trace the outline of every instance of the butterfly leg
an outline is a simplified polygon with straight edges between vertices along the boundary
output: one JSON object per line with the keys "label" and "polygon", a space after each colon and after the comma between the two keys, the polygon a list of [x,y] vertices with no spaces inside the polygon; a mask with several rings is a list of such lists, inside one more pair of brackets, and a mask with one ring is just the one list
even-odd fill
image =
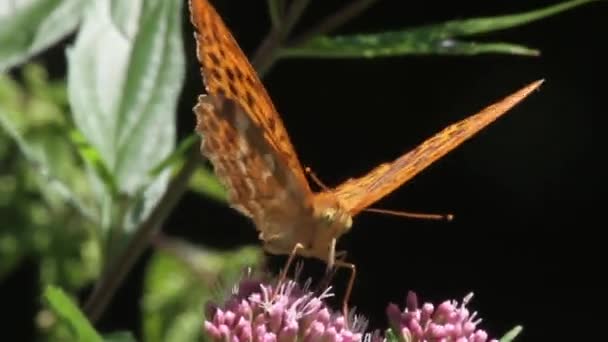
{"label": "butterfly leg", "polygon": [[354,264],[346,262],[342,260],[336,260],[335,263],[336,267],[348,268],[351,270],[351,274],[345,294],[343,302],[343,306],[342,308],[344,317],[348,327],[348,304],[354,283],[355,278],[356,274],[356,268]]}
{"label": "butterfly leg", "polygon": [[346,258],[347,252],[346,250],[340,250],[342,251],[336,251],[335,253],[335,257],[337,261],[339,259],[343,261]]}
{"label": "butterfly leg", "polygon": [[305,247],[300,243],[296,243],[293,249],[283,270],[281,271],[279,279],[279,284],[283,283],[287,277],[287,273],[290,267],[293,260],[297,254],[298,250],[302,249]]}

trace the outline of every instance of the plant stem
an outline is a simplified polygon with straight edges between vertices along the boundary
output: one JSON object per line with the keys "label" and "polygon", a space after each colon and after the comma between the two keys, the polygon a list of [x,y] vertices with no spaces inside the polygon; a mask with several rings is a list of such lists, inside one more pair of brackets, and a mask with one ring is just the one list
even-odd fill
{"label": "plant stem", "polygon": [[267,4],[269,8],[269,14],[273,28],[279,26],[282,19],[284,15],[284,0],[267,0]]}
{"label": "plant stem", "polygon": [[252,59],[252,63],[260,76],[265,75],[276,61],[278,56],[277,52],[279,48],[283,43],[301,16],[311,0],[294,0],[294,1],[289,8],[284,18],[281,18],[280,25],[272,28],[254,54]]}
{"label": "plant stem", "polygon": [[303,43],[315,36],[328,33],[336,29],[355,17],[359,15],[376,2],[378,0],[359,0],[350,3],[331,15],[323,19],[323,20],[310,30],[303,33],[291,40],[287,45],[291,46],[295,46]]}
{"label": "plant stem", "polygon": [[88,317],[92,322],[96,322],[104,311],[117,289],[124,280],[126,276],[143,252],[148,246],[151,239],[158,231],[166,219],[187,189],[191,176],[196,169],[201,157],[198,146],[192,146],[187,160],[182,167],[179,172],[170,183],[167,190],[149,216],[141,225],[122,253],[107,267],[84,306],[84,310]]}

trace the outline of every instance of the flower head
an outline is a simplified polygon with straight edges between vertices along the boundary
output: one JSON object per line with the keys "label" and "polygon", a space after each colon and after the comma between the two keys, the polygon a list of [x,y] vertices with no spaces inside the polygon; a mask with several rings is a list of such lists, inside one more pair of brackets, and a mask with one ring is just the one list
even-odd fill
{"label": "flower head", "polygon": [[[477,312],[471,314],[466,307],[473,295],[472,293],[466,296],[460,306],[456,301],[445,301],[436,308],[431,303],[425,303],[419,308],[417,296],[414,292],[408,292],[406,307],[403,312],[394,304],[390,304],[387,308],[387,314],[392,326],[396,333],[401,335],[405,341],[410,342],[434,341],[451,342],[488,342],[488,334],[483,330],[477,329],[477,325],[482,321],[479,319],[475,320]],[[489,342],[498,342],[494,339]]]}
{"label": "flower head", "polygon": [[351,324],[354,328],[347,327],[344,315],[332,313],[329,308],[325,305],[324,300],[332,295],[329,288],[319,295],[300,287],[295,281],[290,280],[282,281],[275,286],[263,281],[245,277],[222,306],[210,305],[207,309],[207,319],[204,323],[204,331],[215,341],[240,342],[240,341],[285,342],[299,340],[309,342],[360,342],[363,334],[355,324]]}

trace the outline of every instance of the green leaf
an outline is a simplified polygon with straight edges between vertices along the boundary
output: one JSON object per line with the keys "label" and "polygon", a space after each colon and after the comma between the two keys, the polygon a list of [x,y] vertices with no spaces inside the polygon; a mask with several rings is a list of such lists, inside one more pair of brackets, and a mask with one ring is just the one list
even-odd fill
{"label": "green leaf", "polygon": [[82,216],[92,221],[97,217],[91,209],[86,207],[78,197],[72,192],[70,188],[52,174],[50,170],[51,169],[47,163],[48,159],[43,157],[30,148],[15,128],[10,121],[6,120],[6,116],[0,107],[0,125],[16,142],[25,158],[37,172],[47,185],[47,188],[60,196],[67,203],[78,210]]}
{"label": "green leaf", "polygon": [[373,58],[406,55],[431,54],[466,55],[473,55],[483,53],[500,53],[526,55],[538,55],[538,51],[522,46],[505,43],[486,43],[464,42],[448,39],[435,40],[424,36],[420,32],[405,31],[387,32],[377,34],[363,35],[339,36],[334,37],[320,36],[309,41],[301,46],[282,49],[279,57],[286,58],[296,57],[319,58]]}
{"label": "green leaf", "polygon": [[205,168],[199,167],[192,176],[190,180],[190,189],[216,201],[223,202],[227,202],[227,192],[225,188],[218,179],[215,175],[212,170]]}
{"label": "green leaf", "polygon": [[[50,155],[48,151],[34,148],[23,136],[20,130],[19,126],[24,124],[19,122],[25,115],[17,108],[8,104],[7,106],[0,98],[0,129],[3,129],[14,141],[25,159],[40,178],[46,189],[56,194],[80,213],[84,217],[90,220],[95,220],[96,215],[92,209],[88,208],[80,198],[61,180],[53,174],[53,162],[55,162],[57,156]],[[34,113],[26,113],[31,116],[34,115],[44,115],[37,112],[44,112],[46,109],[38,108],[30,108]],[[47,147],[51,146],[51,142],[48,138],[43,145]]]}
{"label": "green leaf", "polygon": [[401,336],[401,334],[398,335],[394,333],[393,329],[389,328],[385,331],[385,337],[387,342],[404,342],[403,336]]}
{"label": "green leaf", "polygon": [[[176,132],[175,115],[178,97],[184,78],[184,58],[181,33],[181,8],[183,0],[137,0],[126,4],[121,0],[100,0],[92,3],[85,15],[85,20],[74,45],[68,52],[68,92],[76,127],[98,153],[103,163],[112,176],[119,193],[142,200],[128,216],[127,230],[143,220],[166,189],[170,174],[169,169],[151,180],[150,171],[169,156],[174,149]],[[113,203],[110,207],[120,207],[120,203]]]}
{"label": "green leaf", "polygon": [[107,334],[104,335],[103,340],[106,342],[135,342],[137,341],[133,334],[130,332],[126,332],[120,331],[122,332],[115,332]]}
{"label": "green leaf", "polygon": [[481,42],[459,41],[456,37],[463,37],[505,29],[523,25],[597,0],[574,0],[550,6],[540,9],[518,14],[450,21],[439,24],[425,26],[397,31],[385,32],[374,34],[363,34],[336,36],[332,37],[326,36],[315,37],[300,45],[281,49],[280,57],[339,58],[372,58],[389,56],[429,54],[467,55],[494,53],[535,56],[539,54],[538,50],[515,44],[499,42]]}
{"label": "green leaf", "polygon": [[94,148],[78,130],[71,130],[68,136],[71,142],[74,146],[83,160],[87,162],[87,164],[95,170],[95,175],[97,175],[111,194],[118,194],[119,191],[113,177],[111,172],[107,168],[101,157],[100,153]]}
{"label": "green leaf", "polygon": [[[99,273],[99,244],[91,222],[98,221],[98,214],[91,200],[92,194],[78,157],[66,137],[70,126],[68,121],[67,100],[64,81],[49,81],[44,68],[34,64],[27,64],[21,69],[23,86],[6,75],[0,75],[0,163],[4,172],[0,176],[0,215],[2,222],[0,229],[0,278],[23,257],[34,258],[40,265],[40,284],[59,284],[67,289],[76,289],[92,280]],[[2,152],[4,147],[8,155]]]}
{"label": "green leaf", "polygon": [[523,329],[523,327],[519,325],[513,328],[502,337],[500,338],[499,342],[510,342],[514,340],[521,332]]}
{"label": "green leaf", "polygon": [[82,341],[89,341],[93,342],[97,341],[102,342],[103,340],[80,310],[68,296],[59,288],[52,286],[47,286],[44,293],[45,298],[53,312],[59,316],[59,318],[71,328],[75,340]]}
{"label": "green leaf", "polygon": [[75,29],[81,18],[82,11],[88,1],[82,0],[14,0],[10,1],[3,1],[0,5],[0,59],[0,74],[8,69],[22,63],[30,57],[42,51],[57,42]]}
{"label": "green leaf", "polygon": [[233,281],[238,276],[246,266],[257,266],[263,256],[259,248],[246,247],[232,252],[221,252],[205,250],[179,241],[163,241],[160,245],[163,251],[158,251],[152,258],[148,266],[144,282],[143,315],[143,340],[151,342],[162,341],[196,341],[201,335],[205,303],[216,295],[216,286],[218,281],[224,279],[230,289]]}
{"label": "green leaf", "polygon": [[164,170],[171,166],[179,165],[183,164],[185,154],[190,148],[195,143],[199,140],[199,136],[195,133],[189,136],[181,141],[177,148],[173,152],[173,153],[151,170],[150,173],[152,176],[156,175],[160,173]]}

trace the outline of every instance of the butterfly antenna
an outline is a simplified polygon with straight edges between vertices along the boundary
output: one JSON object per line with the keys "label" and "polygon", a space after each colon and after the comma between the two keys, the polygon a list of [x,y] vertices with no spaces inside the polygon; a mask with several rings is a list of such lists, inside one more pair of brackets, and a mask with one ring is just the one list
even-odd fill
{"label": "butterfly antenna", "polygon": [[383,209],[371,208],[367,208],[362,211],[378,213],[388,215],[427,220],[452,221],[454,217],[452,214],[439,214],[417,213],[401,211],[396,211]]}
{"label": "butterfly antenna", "polygon": [[324,190],[327,191],[331,190],[316,176],[316,175],[311,169],[310,167],[305,167],[305,171],[316,184]]}

